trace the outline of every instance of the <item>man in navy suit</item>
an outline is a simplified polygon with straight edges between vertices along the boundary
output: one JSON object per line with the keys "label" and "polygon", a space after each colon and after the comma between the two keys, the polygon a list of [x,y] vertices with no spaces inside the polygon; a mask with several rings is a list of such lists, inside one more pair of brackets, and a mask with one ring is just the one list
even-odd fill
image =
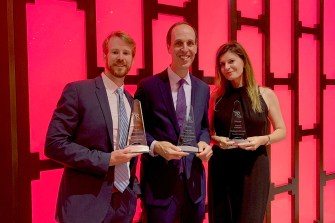
{"label": "man in navy suit", "polygon": [[[143,223],[168,223],[183,222],[198,223],[203,222],[205,211],[205,197],[206,193],[205,182],[205,173],[202,161],[208,161],[212,155],[212,151],[209,145],[210,140],[208,126],[208,118],[209,86],[189,73],[189,69],[197,52],[197,39],[195,29],[186,22],[180,22],[173,25],[167,33],[167,47],[172,59],[170,66],[162,72],[151,77],[145,79],[139,83],[135,97],[141,101],[148,145],[150,146],[150,154],[141,155],[141,183],[143,207]],[[196,143],[201,153],[186,153],[176,146],[181,131],[179,127],[176,110],[179,85],[183,85],[186,100],[187,114],[189,114],[190,108],[193,106]],[[178,81],[184,79],[183,84]]]}
{"label": "man in navy suit", "polygon": [[[134,40],[126,33],[118,31],[110,34],[103,43],[103,49],[105,68],[101,75],[94,79],[86,80],[70,83],[65,87],[55,110],[47,132],[45,147],[46,156],[64,165],[64,170],[60,185],[56,211],[56,221],[64,223],[109,223],[113,222],[122,223],[128,223],[132,222],[136,207],[136,194],[140,191],[135,175],[135,170],[137,159],[137,155],[130,152],[128,148],[119,148],[119,118],[118,114],[119,102],[123,100],[125,109],[122,113],[127,115],[129,121],[133,100],[131,96],[124,88],[124,78],[129,71],[133,62],[136,46]],[[114,173],[116,168],[122,165],[126,168],[126,179],[122,181],[125,185],[122,190],[116,188]]]}

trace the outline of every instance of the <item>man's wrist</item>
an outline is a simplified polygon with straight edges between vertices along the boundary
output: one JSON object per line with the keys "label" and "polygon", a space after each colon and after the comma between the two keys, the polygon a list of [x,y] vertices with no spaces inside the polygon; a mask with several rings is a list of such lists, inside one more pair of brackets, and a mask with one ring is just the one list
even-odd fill
{"label": "man's wrist", "polygon": [[149,154],[154,157],[158,155],[154,153],[154,149],[155,145],[157,142],[155,139],[151,144],[150,147]]}

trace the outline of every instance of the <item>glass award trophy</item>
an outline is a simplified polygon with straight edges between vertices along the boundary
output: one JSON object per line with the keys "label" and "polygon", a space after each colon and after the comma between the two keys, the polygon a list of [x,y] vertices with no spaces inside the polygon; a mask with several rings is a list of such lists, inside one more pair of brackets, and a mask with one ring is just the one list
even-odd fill
{"label": "glass award trophy", "polygon": [[134,127],[130,135],[128,140],[129,144],[128,148],[130,148],[132,153],[147,153],[149,152],[149,148],[147,144],[144,125],[142,113],[141,104],[139,100],[135,99],[133,103],[130,119],[129,123],[129,127],[130,125],[132,120],[133,122]]}
{"label": "glass award trophy", "polygon": [[245,127],[243,115],[240,101],[236,100],[234,103],[234,106],[232,114],[230,129],[229,135],[229,139],[233,141],[238,144],[239,143],[249,142],[246,140],[247,136]]}
{"label": "glass award trophy", "polygon": [[195,132],[194,115],[192,105],[190,108],[190,112],[187,118],[186,116],[185,119],[184,123],[181,128],[178,142],[177,147],[179,147],[183,152],[194,153],[200,152],[196,142]]}

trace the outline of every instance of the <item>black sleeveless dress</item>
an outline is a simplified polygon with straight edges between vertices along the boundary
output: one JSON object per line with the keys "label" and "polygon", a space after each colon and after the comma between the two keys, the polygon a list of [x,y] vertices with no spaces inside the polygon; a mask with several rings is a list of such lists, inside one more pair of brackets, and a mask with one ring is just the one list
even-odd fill
{"label": "black sleeveless dress", "polygon": [[[208,171],[208,184],[209,222],[214,223],[262,223],[266,208],[268,198],[270,179],[269,161],[265,145],[260,147],[254,151],[248,151],[240,149],[236,149],[224,150],[214,145],[213,150],[213,155],[209,162]],[[230,128],[233,106],[235,101],[240,100],[247,134],[247,137],[267,135],[269,122],[267,118],[268,109],[264,100],[260,94],[260,98],[263,111],[262,113],[255,113],[251,107],[251,102],[249,98],[245,87],[234,89],[232,87],[230,92],[217,101],[214,113],[214,126],[216,135],[228,137]]]}

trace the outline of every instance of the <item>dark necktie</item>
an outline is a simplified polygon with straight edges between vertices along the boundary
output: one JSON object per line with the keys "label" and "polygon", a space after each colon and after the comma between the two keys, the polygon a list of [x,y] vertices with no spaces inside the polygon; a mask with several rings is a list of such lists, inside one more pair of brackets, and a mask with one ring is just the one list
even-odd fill
{"label": "dark necktie", "polygon": [[176,108],[176,113],[179,126],[179,129],[183,124],[185,119],[186,113],[186,101],[185,92],[183,86],[185,82],[185,80],[184,79],[180,79],[179,83],[180,85],[178,89],[177,97]]}
{"label": "dark necktie", "polygon": [[[119,115],[118,113],[119,122],[118,131],[119,137],[118,148],[116,149],[123,149],[126,147],[128,135],[128,120],[125,106],[123,98],[123,90],[119,87],[116,91],[118,95],[118,102],[119,108],[118,106]],[[128,163],[123,163],[115,166],[115,171],[114,184],[117,189],[121,192],[123,192],[128,185],[129,183],[129,170]]]}
{"label": "dark necktie", "polygon": [[[183,85],[184,86],[185,81],[184,79],[180,79],[179,83],[180,85],[178,89],[176,107],[176,112],[179,128],[181,128],[182,127],[186,117],[186,108],[187,110],[186,103],[186,98],[184,89]],[[184,169],[183,159],[178,161],[179,169],[179,174],[183,173]]]}

